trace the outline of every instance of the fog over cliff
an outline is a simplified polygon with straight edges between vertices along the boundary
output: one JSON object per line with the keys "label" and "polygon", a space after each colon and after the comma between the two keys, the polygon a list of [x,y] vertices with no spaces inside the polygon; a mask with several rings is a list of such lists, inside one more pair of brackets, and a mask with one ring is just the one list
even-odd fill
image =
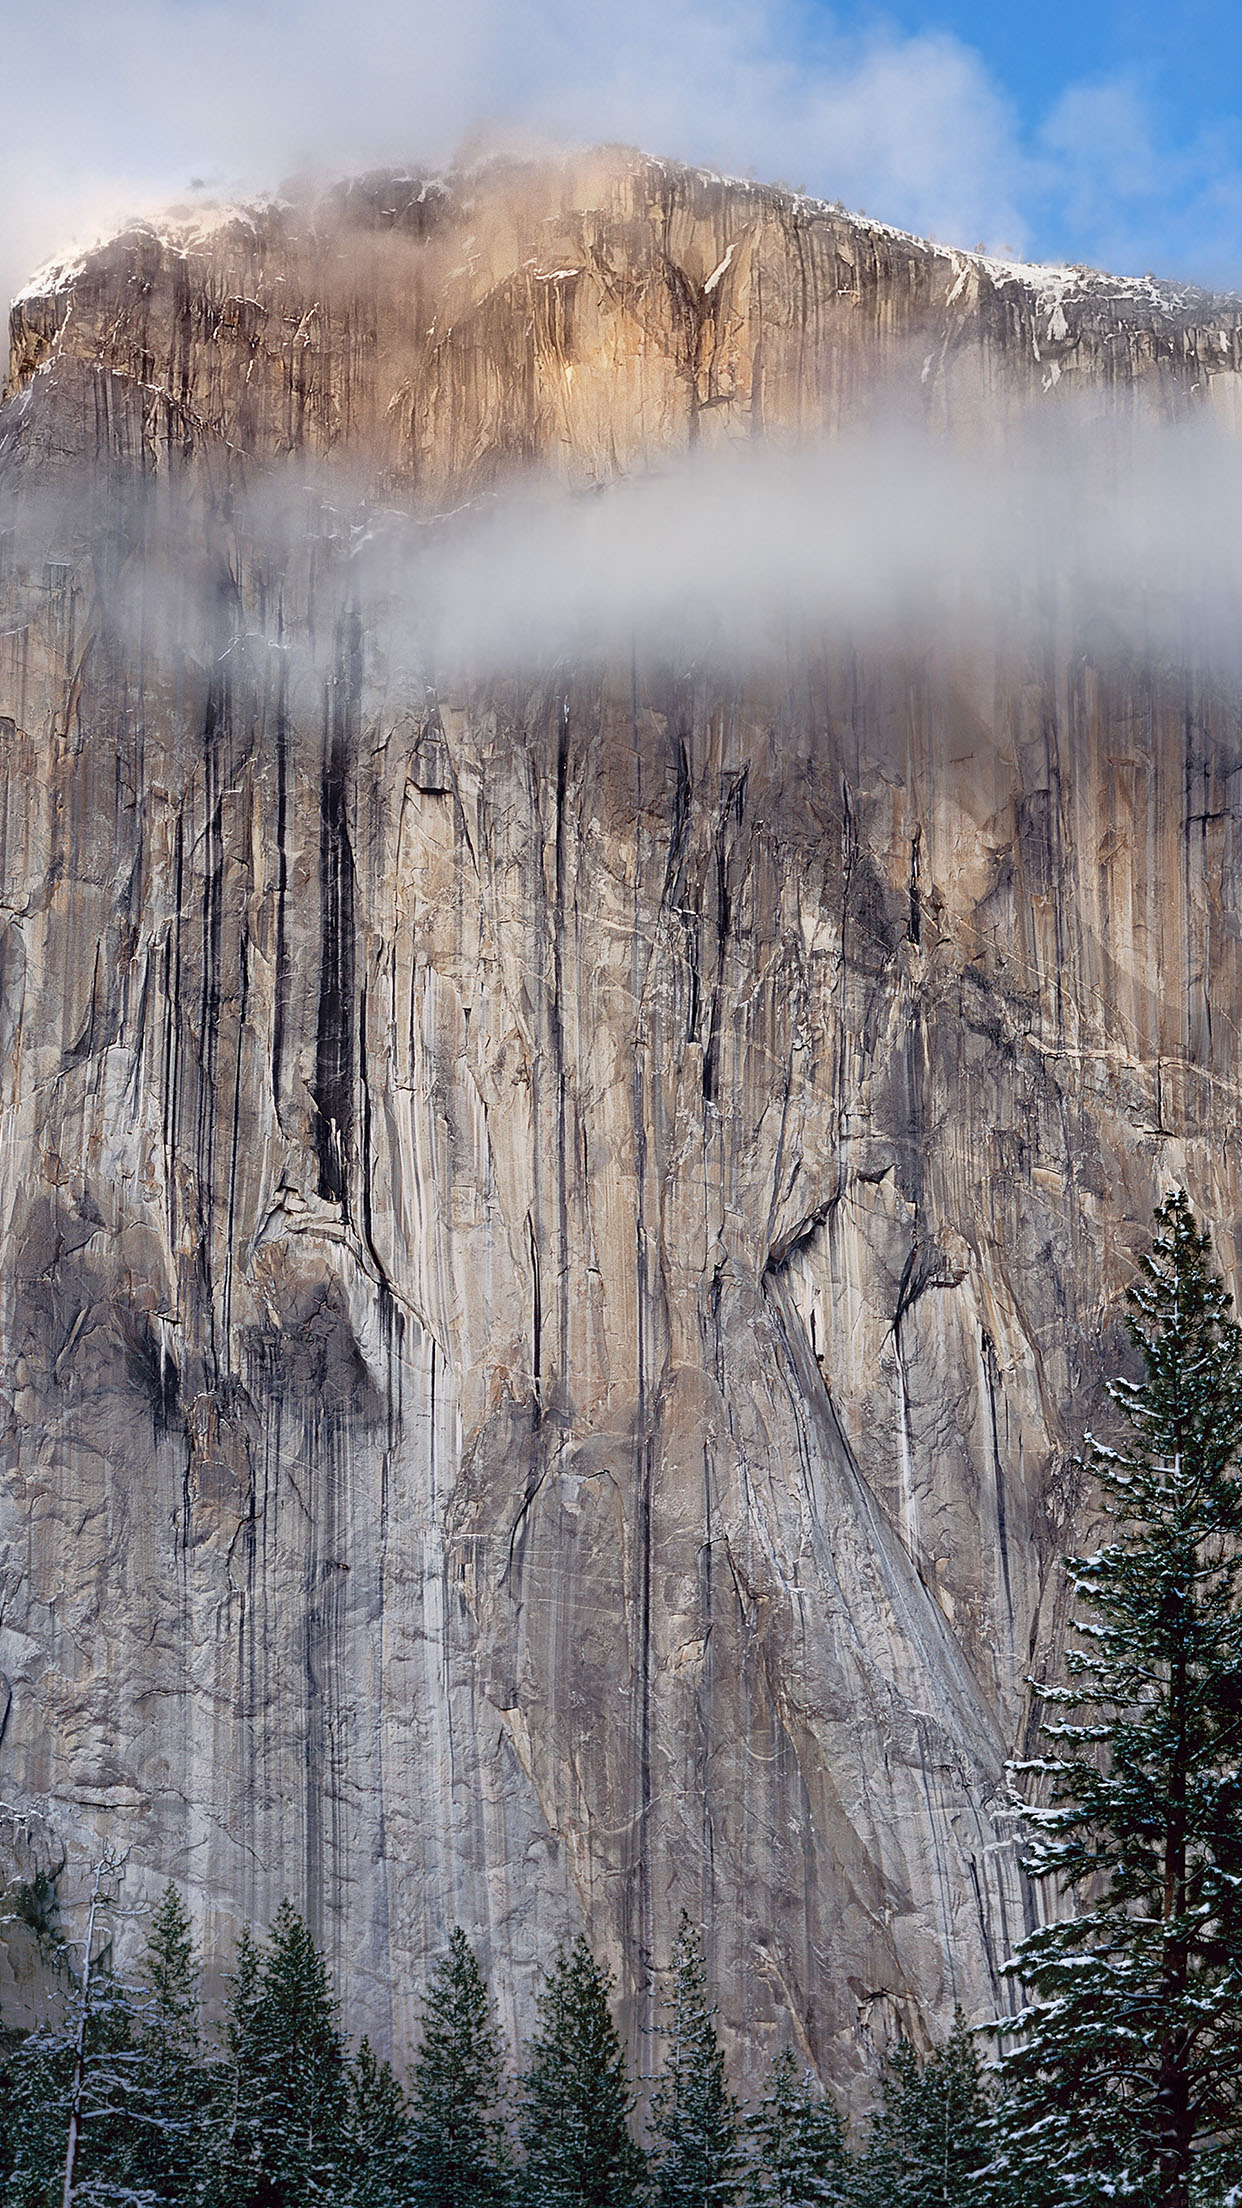
{"label": "fog over cliff", "polygon": [[[1028,1670],[1062,1626],[1058,1558],[1089,1520],[1073,1454],[1120,1354],[1119,1302],[1156,1197],[1182,1179],[1237,1266],[1240,720],[1237,689],[1242,302],[1177,286],[1020,265],[928,244],[820,203],[618,151],[385,174],[227,212],[144,223],[41,277],[18,298],[0,443],[0,1399],[6,1880],[53,1876],[68,1911],[101,1838],[127,1847],[136,1892],[178,1880],[219,1970],[238,1926],[292,1894],[332,1953],[352,2027],[407,2052],[420,1977],[458,1919],[490,1960],[510,2026],[526,2022],[537,1963],[580,1926],[613,1966],[636,2049],[680,1906],[700,1917],[738,2073],[786,2037],[849,2089],[899,2026],[921,2039],[1006,1997],[996,1971],[1028,1917],[1003,1767],[1030,1727]],[[0,1993],[16,2015],[42,1999],[33,1941],[0,1926]]]}
{"label": "fog over cliff", "polygon": [[[1000,439],[978,423],[951,442],[901,409],[884,419],[785,451],[764,441],[708,454],[658,454],[635,473],[582,488],[525,468],[448,512],[375,504],[357,478],[283,473],[232,504],[230,530],[262,559],[288,565],[309,532],[336,549],[339,607],[357,606],[372,636],[413,651],[428,680],[546,670],[558,663],[640,658],[743,675],[825,648],[1037,651],[1054,623],[1085,647],[1236,674],[1242,645],[1242,443],[1214,420],[1170,423],[1144,411],[1124,422],[1071,403],[1056,417],[1017,413]],[[179,489],[135,529],[135,563],[128,587],[136,623],[159,618],[196,625],[200,649],[217,606],[202,552],[210,533],[201,501]],[[78,505],[73,493],[41,532],[46,546],[72,541]],[[283,636],[284,650],[307,650],[310,636]]]}

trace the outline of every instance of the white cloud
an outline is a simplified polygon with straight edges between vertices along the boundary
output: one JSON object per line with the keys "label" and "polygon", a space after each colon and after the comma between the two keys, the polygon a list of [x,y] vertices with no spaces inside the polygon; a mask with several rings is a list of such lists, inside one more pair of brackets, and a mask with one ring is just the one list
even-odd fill
{"label": "white cloud", "polygon": [[[313,493],[301,459],[277,466],[232,502],[227,520],[184,484],[156,477],[118,515],[135,548],[108,600],[107,616],[144,642],[204,664],[235,642],[223,629],[219,576],[283,575],[294,603],[313,563],[317,621],[267,631],[275,594],[244,586],[238,634],[251,650],[278,643],[309,695],[319,696],[337,633],[331,605],[360,610],[375,660],[421,699],[426,680],[452,689],[459,679],[651,656],[664,665],[706,664],[718,674],[796,664],[805,648],[997,658],[1011,667],[1048,649],[1218,673],[1235,689],[1242,661],[1236,610],[1242,590],[1242,441],[1201,418],[1177,426],[1126,407],[1102,416],[1097,401],[1012,415],[1006,441],[938,438],[895,413],[791,457],[757,445],[697,456],[584,495],[536,478],[435,520],[368,508],[358,485],[329,472]],[[12,512],[31,589],[42,593],[44,560],[85,557],[93,510],[69,479],[22,493]]]}
{"label": "white cloud", "polygon": [[1226,131],[1174,148],[1160,143],[1150,102],[1130,79],[1068,87],[1031,143],[978,55],[949,35],[853,34],[829,27],[812,36],[794,0],[512,0],[205,0],[61,0],[44,7],[3,0],[5,83],[22,89],[5,110],[5,189],[0,205],[0,288],[13,288],[44,255],[184,191],[194,175],[227,190],[261,190],[304,164],[336,168],[408,159],[442,162],[480,125],[578,142],[615,138],[683,159],[789,181],[924,234],[1175,274],[1224,275],[1242,266],[1242,167]]}
{"label": "white cloud", "polygon": [[133,209],[183,193],[192,175],[256,190],[308,161],[336,167],[392,159],[447,160],[465,134],[488,122],[572,141],[616,139],[679,157],[798,183],[898,223],[946,236],[1013,234],[1020,228],[1011,120],[978,59],[953,39],[825,36],[812,52],[782,0],[634,0],[624,9],[578,0],[386,0],[242,3],[238,0],[123,0],[103,11],[91,0],[61,0],[57,8],[14,10],[4,53],[8,81],[43,87],[44,98],[14,101],[6,118],[8,188],[0,217],[0,279],[12,286],[36,259]]}

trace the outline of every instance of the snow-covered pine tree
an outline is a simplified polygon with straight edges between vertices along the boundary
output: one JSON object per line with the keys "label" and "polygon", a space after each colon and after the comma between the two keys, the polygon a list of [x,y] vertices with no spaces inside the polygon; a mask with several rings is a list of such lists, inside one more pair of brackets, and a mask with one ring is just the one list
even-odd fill
{"label": "snow-covered pine tree", "polygon": [[59,2208],[63,2193],[69,2093],[73,2070],[73,2042],[69,2032],[43,2026],[24,2037],[8,2055],[0,2072],[0,2171],[3,2175],[2,2197],[6,2208]]}
{"label": "snow-covered pine tree", "polygon": [[220,2089],[219,2066],[205,2063],[199,2028],[199,1986],[190,1919],[175,1887],[170,1882],[150,1919],[144,1963],[132,2013],[132,2088],[130,2098],[133,2174],[159,2202],[192,2204],[203,2179],[213,2114],[213,2088]]}
{"label": "snow-covered pine tree", "polygon": [[123,1859],[107,1849],[94,1865],[84,1936],[61,1941],[58,1952],[66,1972],[65,2011],[60,2018],[26,2037],[6,2069],[6,2208],[157,2208],[161,2197],[150,2185],[142,2159],[154,2118],[136,2040],[142,1993],[115,1975],[113,1955],[124,1869]]}
{"label": "snow-covered pine tree", "polygon": [[739,2109],[726,2084],[723,2055],[715,2029],[715,2009],[709,2004],[701,1935],[683,1909],[671,1965],[667,1992],[661,2004],[666,2054],[650,2100],[655,2162],[654,2198],[659,2208],[728,2208],[741,2191],[745,2166]]}
{"label": "snow-covered pine tree", "polygon": [[628,2129],[633,2102],[623,2052],[607,2006],[612,1978],[594,1959],[581,1934],[568,1949],[558,1949],[537,2002],[538,2030],[528,2052],[528,2066],[521,2085],[520,2135],[523,2152],[520,2193],[523,2208],[635,2208],[642,2195],[646,2159]]}
{"label": "snow-covered pine tree", "polygon": [[339,2198],[341,2208],[402,2208],[417,2198],[418,2208],[424,2208],[425,2196],[412,2190],[410,2160],[410,2120],[407,2099],[388,2062],[378,2060],[364,2036],[348,2072],[348,2109]]}
{"label": "snow-covered pine tree", "polygon": [[259,1945],[248,1926],[241,1928],[233,1971],[229,1979],[230,1997],[224,2032],[228,2059],[224,2121],[218,2156],[205,2188],[206,2208],[227,2208],[235,2198],[239,2203],[252,2196],[259,2179],[261,2148],[261,2080],[254,2074],[259,2035],[258,2017],[262,1998],[262,1960]]}
{"label": "snow-covered pine tree", "polygon": [[1142,1378],[1114,1381],[1111,1391],[1132,1432],[1121,1450],[1089,1444],[1086,1460],[1116,1525],[1108,1546],[1067,1566],[1082,1611],[1067,1659],[1068,1685],[1041,1688],[1054,1714],[1042,1727],[1050,1753],[1018,1768],[1047,1782],[1048,1804],[1028,1811],[1035,1836],[1028,1869],[1060,1912],[1021,1943],[1010,1965],[1029,1997],[1002,2068],[1006,2099],[1001,2162],[1022,2173],[1031,2196],[1058,2204],[1112,2197],[1159,2208],[1188,2208],[1195,2171],[1242,2161],[1242,1497],[1242,1335],[1183,1192],[1158,1210],[1154,1238],[1130,1297],[1130,1333],[1143,1362]]}
{"label": "snow-covered pine tree", "polygon": [[950,2037],[922,2062],[911,2043],[902,2040],[889,2058],[867,2146],[855,2167],[847,2197],[852,2208],[970,2208],[974,2202],[994,2208],[1020,2197],[993,2177],[992,2107],[974,2037],[959,2007]]}
{"label": "snow-covered pine tree", "polygon": [[749,2125],[754,2151],[749,2188],[753,2208],[846,2208],[849,2168],[844,2125],[839,2110],[797,2056],[793,2048],[786,2045],[770,2062],[763,2095]]}
{"label": "snow-covered pine tree", "polygon": [[504,2054],[488,1990],[463,1929],[454,1926],[446,1954],[434,1968],[423,1999],[422,2038],[410,2073],[410,2168],[419,2208],[504,2208],[513,2191],[513,2165],[509,2142]]}
{"label": "snow-covered pine tree", "polygon": [[216,2208],[323,2208],[335,2198],[346,2137],[348,2098],[344,2053],[326,1965],[302,1919],[287,1900],[281,1904],[263,1950],[245,1933],[239,1944],[227,2031],[232,2070],[233,2105],[210,2196]]}

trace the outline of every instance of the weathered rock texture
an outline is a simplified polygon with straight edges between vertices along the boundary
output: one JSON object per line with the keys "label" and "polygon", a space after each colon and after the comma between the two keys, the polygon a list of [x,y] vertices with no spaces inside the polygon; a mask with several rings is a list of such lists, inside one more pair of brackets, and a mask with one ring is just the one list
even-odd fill
{"label": "weathered rock texture", "polygon": [[[1182,1176],[1237,1260],[1240,716],[1204,679],[1069,650],[832,654],[747,683],[625,669],[428,691],[326,577],[342,555],[323,519],[286,560],[234,522],[232,499],[265,466],[346,468],[354,494],[449,503],[535,460],[582,484],[700,441],[827,431],[896,382],[949,432],[1074,379],[1169,411],[1234,402],[1242,345],[1238,305],[1069,274],[1025,277],[780,194],[616,155],[434,183],[376,178],[325,201],[120,239],[19,302],[2,439],[7,490],[48,493],[0,544],[0,934],[4,1768],[10,1883],[58,1872],[65,1901],[99,1837],[130,1848],[134,1889],[178,1879],[222,1965],[235,1927],[293,1894],[327,1942],[355,2026],[407,2048],[417,1981],[455,1918],[479,1938],[518,2021],[540,1956],[580,1923],[615,1967],[635,2035],[681,1904],[703,1916],[726,2024],[740,2054],[791,2032],[844,2084],[899,2021],[918,2037],[998,1998],[995,1968],[1023,1921],[1002,1769],[1024,1726],[1031,1651],[1056,1627],[1056,1564],[1081,1505],[1069,1462],[1117,1344],[1116,1303],[1160,1190]],[[138,554],[182,484],[207,516],[194,553]]]}

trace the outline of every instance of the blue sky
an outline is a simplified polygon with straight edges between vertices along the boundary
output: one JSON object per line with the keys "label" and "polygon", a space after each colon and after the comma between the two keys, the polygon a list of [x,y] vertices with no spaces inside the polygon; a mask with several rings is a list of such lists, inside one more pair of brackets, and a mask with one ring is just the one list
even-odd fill
{"label": "blue sky", "polygon": [[1213,0],[1173,0],[1171,5],[1107,4],[1107,0],[1031,0],[1030,6],[987,5],[981,0],[957,0],[955,5],[894,5],[883,11],[852,10],[856,21],[890,25],[907,34],[947,31],[976,49],[995,72],[1028,126],[1037,125],[1069,84],[1128,77],[1148,88],[1166,126],[1177,135],[1192,136],[1208,114],[1227,115],[1242,63],[1242,12]]}
{"label": "blue sky", "polygon": [[6,111],[6,189],[0,201],[0,287],[13,288],[40,258],[187,192],[195,177],[223,196],[270,188],[292,170],[411,160],[442,165],[463,147],[609,139],[807,189],[942,241],[1242,288],[1242,7],[1187,0],[1163,10],[1145,0],[1033,0],[1021,7],[970,0],[893,0],[884,8],[807,0],[347,0],[108,0],[56,0],[55,7],[0,0],[6,83],[20,89]]}
{"label": "blue sky", "polygon": [[1033,0],[1029,6],[986,5],[983,0],[895,0],[886,9],[809,7],[802,20],[809,47],[845,28],[887,44],[947,39],[978,61],[984,79],[1010,116],[1007,150],[1023,250],[1053,258],[1077,259],[1237,286],[1242,283],[1242,8],[1215,0],[1079,0]]}

